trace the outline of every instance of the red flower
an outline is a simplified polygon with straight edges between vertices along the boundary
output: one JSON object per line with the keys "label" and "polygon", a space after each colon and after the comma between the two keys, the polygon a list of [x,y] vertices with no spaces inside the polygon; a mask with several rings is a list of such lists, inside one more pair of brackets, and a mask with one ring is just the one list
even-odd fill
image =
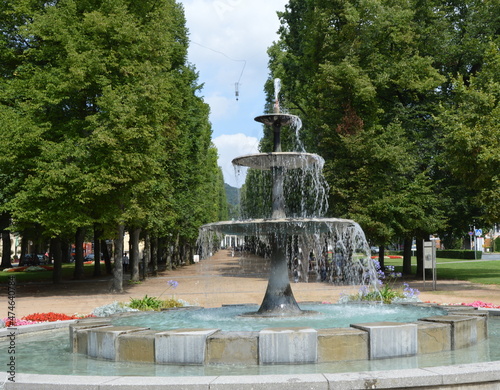
{"label": "red flower", "polygon": [[48,313],[36,313],[28,315],[22,318],[24,320],[34,321],[41,322],[49,322],[69,320],[81,318],[81,316],[74,316],[76,315],[69,316],[65,314],[59,313],[50,312]]}

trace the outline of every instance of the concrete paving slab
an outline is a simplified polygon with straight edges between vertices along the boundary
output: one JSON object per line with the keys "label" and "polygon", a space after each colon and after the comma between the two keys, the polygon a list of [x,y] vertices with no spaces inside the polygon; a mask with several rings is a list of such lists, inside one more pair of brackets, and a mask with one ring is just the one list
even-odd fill
{"label": "concrete paving slab", "polygon": [[118,379],[113,379],[100,386],[98,390],[134,390],[138,389],[151,390],[207,390],[211,389],[211,383],[218,377],[212,376],[202,376],[198,377],[122,377]]}
{"label": "concrete paving slab", "polygon": [[497,382],[496,386],[500,389],[500,361],[496,361],[494,362],[487,362],[475,364],[468,364],[437,367],[426,368],[427,371],[442,375],[444,385],[472,384],[472,383],[476,384],[482,382]]}
{"label": "concrete paving slab", "polygon": [[17,374],[15,378],[15,382],[7,382],[5,386],[5,390],[100,390],[102,384],[114,379],[118,379],[120,377],[77,376],[40,375],[34,374]]}
{"label": "concrete paving slab", "polygon": [[304,374],[302,375],[270,375],[248,376],[224,376],[216,378],[210,385],[210,390],[272,390],[329,390],[328,383],[324,375],[320,374]]}
{"label": "concrete paving slab", "polygon": [[441,384],[441,375],[420,369],[404,369],[406,370],[383,371],[362,372],[352,373],[324,374],[329,383],[330,389],[341,390],[364,389],[385,389],[416,388],[419,386],[436,386]]}

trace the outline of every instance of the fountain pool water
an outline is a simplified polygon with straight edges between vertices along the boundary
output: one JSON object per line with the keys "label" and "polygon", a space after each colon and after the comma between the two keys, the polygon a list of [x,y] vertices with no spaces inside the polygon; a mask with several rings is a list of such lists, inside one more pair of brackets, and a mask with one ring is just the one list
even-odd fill
{"label": "fountain pool water", "polygon": [[446,311],[435,306],[363,304],[354,303],[352,304],[303,304],[300,308],[317,313],[309,316],[273,317],[249,317],[240,315],[257,309],[257,306],[245,305],[231,305],[218,308],[196,308],[184,310],[170,310],[161,312],[119,317],[112,321],[113,326],[130,326],[145,327],[155,330],[164,330],[194,328],[216,328],[222,331],[259,331],[266,328],[310,327],[313,323],[315,329],[328,328],[346,328],[353,324],[364,323],[368,317],[371,322],[387,321],[392,322],[412,322],[422,318],[443,315],[447,315]]}

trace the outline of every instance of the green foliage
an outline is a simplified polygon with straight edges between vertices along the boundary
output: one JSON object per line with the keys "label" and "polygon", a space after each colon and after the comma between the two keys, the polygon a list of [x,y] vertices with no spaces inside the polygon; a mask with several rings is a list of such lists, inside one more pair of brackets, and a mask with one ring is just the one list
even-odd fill
{"label": "green foliage", "polygon": [[182,303],[174,298],[170,298],[166,300],[161,300],[155,297],[148,297],[146,294],[142,299],[138,299],[131,298],[130,300],[129,307],[135,309],[143,311],[158,311],[169,308],[182,307],[183,305]]}
{"label": "green foliage", "polygon": [[[468,0],[446,3],[434,1],[383,2],[370,0],[334,2],[322,0],[291,0],[281,14],[280,40],[269,49],[271,76],[266,84],[269,108],[273,100],[272,77],[282,78],[281,99],[290,111],[301,115],[304,125],[301,137],[308,151],[316,152],[325,158],[325,176],[330,186],[330,215],[358,219],[371,242],[381,245],[394,239],[439,232],[449,243],[462,236],[473,216],[491,222],[499,220],[499,143],[497,109],[500,19],[496,16],[500,7],[497,2]],[[260,149],[269,150],[271,132],[267,129]],[[294,147],[285,134],[288,148]]]}
{"label": "green foliage", "polygon": [[399,298],[403,299],[405,297],[402,291],[395,289],[388,284],[384,284],[379,291],[372,291],[366,294],[359,296],[361,301],[372,301],[381,302],[387,304],[392,303],[395,299]]}
{"label": "green foliage", "polygon": [[162,305],[162,301],[155,297],[148,297],[146,294],[144,297],[140,299],[136,299],[132,298],[130,300],[129,307],[143,311],[157,311],[161,309]]}
{"label": "green foliage", "polygon": [[77,228],[99,226],[106,238],[115,238],[118,224],[141,228],[156,236],[175,237],[180,245],[194,245],[199,225],[227,216],[222,174],[217,164],[217,152],[212,144],[208,107],[197,94],[200,88],[194,67],[187,63],[188,38],[183,9],[175,0],[146,0],[139,2],[128,0],[96,1],[61,0],[56,2],[19,1],[6,1],[0,12],[0,127],[0,210],[11,214],[18,230],[36,226],[45,237],[73,237]]}
{"label": "green foliage", "polygon": [[436,258],[460,259],[476,259],[480,260],[482,257],[482,252],[480,251],[468,250],[437,250],[436,253]]}

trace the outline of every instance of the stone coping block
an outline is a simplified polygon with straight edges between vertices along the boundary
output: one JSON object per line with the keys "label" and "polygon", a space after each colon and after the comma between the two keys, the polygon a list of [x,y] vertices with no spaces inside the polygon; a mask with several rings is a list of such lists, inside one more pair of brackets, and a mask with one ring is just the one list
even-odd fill
{"label": "stone coping block", "polygon": [[458,305],[439,305],[438,307],[448,311],[455,311],[472,312],[477,311],[477,308],[476,308],[472,306]]}
{"label": "stone coping block", "polygon": [[417,321],[418,333],[418,353],[421,354],[433,353],[447,351],[451,350],[451,325],[445,323],[441,323],[424,321]]}
{"label": "stone coping block", "polygon": [[303,374],[301,375],[270,375],[248,376],[222,376],[215,379],[210,385],[210,390],[267,390],[271,389],[292,390],[329,390],[328,382],[323,374]]}
{"label": "stone coping block", "polygon": [[328,374],[324,374],[330,385],[330,389],[341,390],[364,389],[401,389],[405,388],[414,389],[420,389],[420,385],[424,388],[436,386],[437,389],[442,382],[442,377],[424,369],[406,369],[402,370],[342,373]]}
{"label": "stone coping block", "polygon": [[259,364],[286,364],[309,363],[315,363],[317,360],[317,331],[311,328],[294,327],[290,328],[270,328],[264,329],[259,332]]}
{"label": "stone coping block", "polygon": [[403,356],[412,356],[417,354],[418,349],[417,336],[418,338],[417,325],[413,323],[382,322],[376,322],[372,323],[354,324],[351,327],[367,331],[369,335],[369,358],[374,359]]}
{"label": "stone coping block", "polygon": [[333,328],[329,329],[318,329],[318,363],[352,360],[367,360],[369,355],[369,336],[367,331],[353,328]]}
{"label": "stone coping block", "polygon": [[115,327],[106,327],[94,328],[87,330],[87,346],[88,356],[110,360],[117,360],[117,340],[120,335],[132,332],[147,330],[148,328],[133,327],[127,326],[119,326]]}
{"label": "stone coping block", "polygon": [[486,308],[478,308],[478,312],[487,312],[489,315],[494,316],[500,316],[500,309]]}
{"label": "stone coping block", "polygon": [[156,363],[165,364],[171,364],[200,365],[205,362],[206,346],[207,338],[219,330],[217,329],[177,329],[169,331],[156,333],[155,338],[155,359]]}
{"label": "stone coping block", "polygon": [[8,337],[11,332],[16,332],[16,336],[35,332],[39,332],[58,329],[66,327],[76,322],[76,320],[66,320],[64,321],[57,321],[26,325],[9,327],[0,329],[0,341],[2,337]]}
{"label": "stone coping block", "polygon": [[130,362],[155,363],[155,338],[157,331],[153,330],[143,330],[145,331],[129,332],[131,333],[120,334],[117,340],[117,347],[116,360],[119,361]]}
{"label": "stone coping block", "polygon": [[83,353],[87,353],[87,333],[83,331],[94,328],[111,327],[111,321],[94,321],[90,322],[78,322],[69,325],[70,349],[74,352]]}
{"label": "stone coping block", "polygon": [[[484,340],[488,338],[488,321],[489,313],[487,312],[479,312],[477,311],[473,313],[464,313],[460,312],[460,315],[477,317],[476,318],[477,336],[477,342]],[[449,313],[452,314],[454,313]]]}
{"label": "stone coping block", "polygon": [[99,390],[134,390],[138,389],[151,390],[207,390],[212,389],[211,383],[218,378],[214,376],[200,376],[198,377],[123,377],[109,381],[100,385]]}
{"label": "stone coping block", "polygon": [[500,388],[500,361],[493,362],[486,362],[478,364],[464,364],[449,366],[432,367],[425,369],[442,376],[443,380],[443,385],[472,384],[471,389],[479,388],[479,386],[475,387],[477,383],[486,382],[497,383],[489,388],[496,389]]}
{"label": "stone coping block", "polygon": [[207,344],[206,360],[205,363],[210,364],[221,364],[254,365],[258,365],[258,332],[219,331],[208,337]]}
{"label": "stone coping block", "polygon": [[451,327],[451,346],[452,350],[467,347],[476,344],[478,339],[477,332],[477,323],[478,317],[474,316],[458,315],[449,315],[447,316],[438,316],[423,318],[422,321],[426,321],[449,324]]}

